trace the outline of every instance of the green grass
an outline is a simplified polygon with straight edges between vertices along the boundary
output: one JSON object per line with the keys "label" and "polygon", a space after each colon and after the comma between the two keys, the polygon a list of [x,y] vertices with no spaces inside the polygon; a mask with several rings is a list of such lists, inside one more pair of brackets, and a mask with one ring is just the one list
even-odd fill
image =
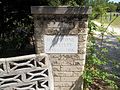
{"label": "green grass", "polygon": [[118,16],[115,21],[112,21],[114,22],[110,25],[120,28],[120,15],[119,18]]}
{"label": "green grass", "polygon": [[[105,25],[108,25],[113,19],[115,19],[111,24],[113,26],[118,28],[120,28],[120,15],[118,16],[117,19],[116,16],[114,16],[114,13],[112,13],[111,17],[112,16],[110,21],[110,13],[108,13],[102,17],[102,22],[101,22],[101,18],[98,19],[95,19],[97,21]],[[116,19],[115,19],[116,18]]]}

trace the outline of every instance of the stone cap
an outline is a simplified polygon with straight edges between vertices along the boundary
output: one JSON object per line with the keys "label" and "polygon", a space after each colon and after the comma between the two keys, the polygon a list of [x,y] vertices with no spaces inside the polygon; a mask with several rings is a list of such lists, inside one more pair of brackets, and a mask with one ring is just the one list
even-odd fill
{"label": "stone cap", "polygon": [[53,15],[57,14],[55,15],[69,14],[75,15],[84,14],[91,14],[92,12],[92,7],[91,6],[87,7],[83,6],[85,7],[75,7],[61,6],[57,7],[49,6],[31,6],[31,13],[34,14],[50,15]]}

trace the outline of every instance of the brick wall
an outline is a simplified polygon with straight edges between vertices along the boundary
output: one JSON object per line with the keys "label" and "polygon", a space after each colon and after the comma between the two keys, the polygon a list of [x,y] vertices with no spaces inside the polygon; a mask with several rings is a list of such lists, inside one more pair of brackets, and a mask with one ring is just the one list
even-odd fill
{"label": "brick wall", "polygon": [[45,53],[44,48],[44,35],[59,35],[64,37],[65,36],[77,36],[78,38],[78,48],[77,53],[48,53],[50,60],[52,64],[54,79],[54,84],[55,90],[82,90],[82,83],[83,83],[81,75],[83,74],[84,67],[85,63],[86,51],[86,47],[88,27],[88,23],[87,18],[88,20],[88,14],[90,14],[91,10],[90,8],[84,7],[44,7],[32,7],[32,14],[34,14],[34,20],[35,32],[36,50],[37,53]]}

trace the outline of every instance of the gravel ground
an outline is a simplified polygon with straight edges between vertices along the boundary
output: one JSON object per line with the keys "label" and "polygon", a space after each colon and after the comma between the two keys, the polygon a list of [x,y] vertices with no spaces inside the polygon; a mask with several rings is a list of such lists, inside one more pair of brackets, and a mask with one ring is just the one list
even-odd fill
{"label": "gravel ground", "polygon": [[[105,68],[105,69],[115,73],[120,76],[120,41],[118,41],[117,37],[120,37],[120,28],[115,28],[111,26],[108,28],[109,33],[110,32],[114,32],[114,34],[112,36],[107,34],[106,34],[104,38],[103,47],[106,47],[108,50],[108,54],[107,55],[109,62],[109,64],[103,67]],[[95,32],[95,37],[99,39],[97,42],[100,46],[100,44],[99,40],[101,39],[100,32]],[[101,24],[95,21],[93,21],[96,25],[101,26]]]}

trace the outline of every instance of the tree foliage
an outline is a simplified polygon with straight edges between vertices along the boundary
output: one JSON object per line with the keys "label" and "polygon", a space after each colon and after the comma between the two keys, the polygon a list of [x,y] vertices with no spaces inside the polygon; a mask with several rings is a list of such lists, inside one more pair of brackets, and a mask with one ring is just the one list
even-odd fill
{"label": "tree foliage", "polygon": [[[100,31],[102,37],[104,37],[104,33],[107,33],[106,29],[102,26],[100,27],[96,26],[90,19],[89,24],[89,29],[88,38],[87,53],[87,58],[86,62],[85,69],[83,76],[84,80],[84,88],[88,88],[88,90],[95,90],[93,89],[101,90],[99,89],[103,90],[105,89],[110,90],[108,89],[113,90],[117,90],[118,88],[118,86],[115,80],[120,78],[112,72],[112,74],[110,71],[106,71],[102,66],[104,66],[108,64],[110,60],[107,58],[108,52],[107,48],[102,46],[103,40],[103,38],[99,39],[101,38],[97,39],[94,35],[95,30],[96,31]],[[98,39],[100,43],[98,46]]]}
{"label": "tree foliage", "polygon": [[108,1],[110,0],[89,0],[91,1],[87,2],[87,5],[92,6],[93,10],[92,18],[94,19],[97,18],[102,17],[100,16],[106,14],[106,12],[110,11],[111,12],[115,12],[117,8],[117,5],[115,3],[111,2]]}
{"label": "tree foliage", "polygon": [[[102,23],[100,27],[96,26],[93,22],[90,21],[93,20],[97,18],[100,18],[103,23],[102,19],[102,17],[109,11],[115,11],[116,9],[116,8],[115,4],[110,2],[107,0],[91,0],[91,1],[87,3],[87,5],[91,5],[93,9],[93,12],[89,19],[89,28],[88,39],[87,56],[86,64],[85,69],[83,76],[84,80],[84,87],[88,88],[88,90],[101,90],[105,89],[109,90],[107,89],[117,90],[118,86],[117,87],[116,81],[113,80],[118,79],[120,78],[112,72],[112,73],[108,71],[105,71],[104,68],[102,68],[103,65],[107,65],[109,62],[110,61],[106,56],[108,52],[107,48],[102,46],[103,42],[103,39],[105,35],[106,32],[107,34],[107,29],[109,27],[112,21],[110,23],[107,27],[106,29],[105,27],[104,29],[104,24]],[[100,47],[98,50],[99,45],[95,42],[98,42],[98,39],[94,36],[94,32],[95,32],[98,31],[101,33],[101,37],[99,44],[100,42]],[[109,88],[106,86],[110,86],[110,88]],[[105,88],[106,87],[108,88]]]}
{"label": "tree foliage", "polygon": [[4,52],[8,52],[7,50],[11,49],[22,50],[20,49],[25,49],[27,44],[30,44],[31,41],[30,41],[32,37],[34,32],[33,27],[33,19],[31,13],[30,7],[33,6],[47,6],[45,5],[54,6],[65,5],[69,5],[73,6],[82,5],[84,4],[84,0],[0,0],[0,54],[3,54],[3,50]]}
{"label": "tree foliage", "polygon": [[116,11],[120,12],[120,1],[119,3],[115,3],[116,7],[117,5],[117,10]]}
{"label": "tree foliage", "polygon": [[116,6],[114,2],[109,2],[108,5],[109,6],[108,11],[113,12],[115,12],[117,8],[117,4]]}

